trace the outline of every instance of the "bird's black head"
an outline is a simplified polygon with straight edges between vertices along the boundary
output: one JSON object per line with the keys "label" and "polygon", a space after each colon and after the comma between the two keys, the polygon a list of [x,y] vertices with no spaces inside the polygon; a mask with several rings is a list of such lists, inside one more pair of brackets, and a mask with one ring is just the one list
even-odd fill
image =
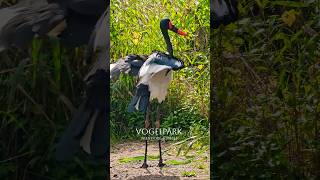
{"label": "bird's black head", "polygon": [[160,26],[161,30],[165,30],[169,29],[169,25],[170,19],[166,18],[164,20],[163,18],[160,22]]}

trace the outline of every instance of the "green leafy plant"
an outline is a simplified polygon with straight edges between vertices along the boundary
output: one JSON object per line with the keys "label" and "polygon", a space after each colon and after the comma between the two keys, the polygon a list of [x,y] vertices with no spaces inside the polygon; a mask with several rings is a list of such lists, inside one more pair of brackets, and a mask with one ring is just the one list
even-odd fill
{"label": "green leafy plant", "polygon": [[314,142],[319,135],[318,111],[319,93],[319,71],[314,69],[319,63],[320,56],[319,15],[319,3],[315,1],[270,1],[239,1],[238,7],[240,12],[238,21],[227,26],[223,26],[216,30],[211,30],[211,58],[214,75],[212,79],[215,100],[211,109],[211,115],[215,125],[213,135],[214,142],[211,148],[211,160],[213,164],[212,177],[220,179],[239,179],[243,178],[252,179],[312,179],[319,175],[319,161],[314,159],[319,157],[319,143]]}
{"label": "green leafy plant", "polygon": [[196,177],[196,172],[194,171],[184,171],[180,174],[184,177]]}

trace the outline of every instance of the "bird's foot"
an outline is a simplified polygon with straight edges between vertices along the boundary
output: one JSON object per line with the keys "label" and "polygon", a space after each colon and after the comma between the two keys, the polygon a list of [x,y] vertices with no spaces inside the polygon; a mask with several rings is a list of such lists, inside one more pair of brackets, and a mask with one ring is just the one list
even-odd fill
{"label": "bird's foot", "polygon": [[158,165],[158,167],[162,168],[163,167],[167,164],[162,163],[164,162],[159,162]]}
{"label": "bird's foot", "polygon": [[146,162],[144,162],[142,166],[140,167],[142,168],[146,168],[144,169],[148,168],[148,166]]}

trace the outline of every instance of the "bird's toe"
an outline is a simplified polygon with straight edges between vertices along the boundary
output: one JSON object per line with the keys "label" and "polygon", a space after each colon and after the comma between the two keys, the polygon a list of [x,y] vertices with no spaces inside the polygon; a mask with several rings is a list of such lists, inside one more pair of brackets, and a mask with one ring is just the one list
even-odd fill
{"label": "bird's toe", "polygon": [[162,168],[163,167],[166,165],[167,164],[165,164],[161,162],[159,162],[158,167]]}
{"label": "bird's toe", "polygon": [[148,168],[148,167],[147,163],[142,163],[144,164],[140,167],[142,168],[146,168],[144,169]]}

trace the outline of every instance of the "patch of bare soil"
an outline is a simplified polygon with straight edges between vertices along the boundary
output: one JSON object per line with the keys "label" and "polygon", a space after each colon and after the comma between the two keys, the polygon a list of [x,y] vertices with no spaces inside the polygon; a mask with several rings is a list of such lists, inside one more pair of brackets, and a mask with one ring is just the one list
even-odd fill
{"label": "patch of bare soil", "polygon": [[[111,167],[111,179],[118,180],[126,179],[137,180],[169,180],[192,179],[209,179],[209,156],[208,151],[199,156],[195,156],[191,159],[183,156],[176,156],[176,153],[170,153],[170,151],[163,153],[163,160],[166,165],[162,168],[158,167],[158,159],[159,151],[157,142],[152,141],[148,143],[148,156],[152,156],[154,158],[149,158],[146,163],[150,166],[146,169],[140,168],[144,161],[140,157],[144,155],[144,142],[143,141],[139,142],[130,142],[114,145],[111,149],[111,155],[110,159]],[[171,144],[168,143],[162,143],[163,151]],[[127,159],[127,161],[123,161],[123,159]]]}

